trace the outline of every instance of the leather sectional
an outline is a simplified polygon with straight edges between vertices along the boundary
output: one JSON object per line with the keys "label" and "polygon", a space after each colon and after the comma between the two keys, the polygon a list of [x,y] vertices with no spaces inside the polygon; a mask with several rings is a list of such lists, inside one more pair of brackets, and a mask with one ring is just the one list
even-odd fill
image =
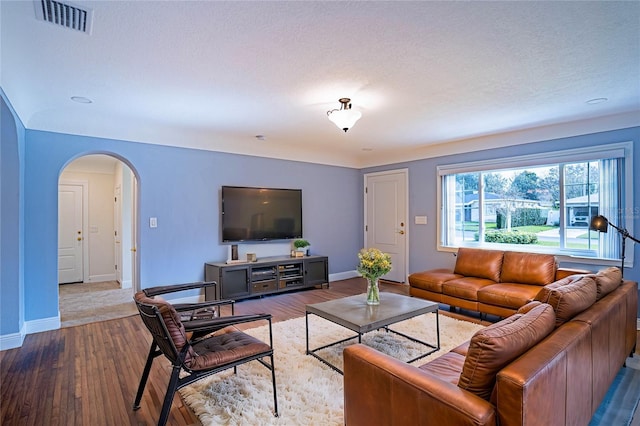
{"label": "leather sectional", "polygon": [[637,282],[622,281],[619,268],[609,268],[596,274],[569,276],[545,286],[536,286],[538,292],[514,314],[477,332],[471,340],[447,353],[420,366],[410,365],[361,344],[349,346],[344,351],[344,380],[345,422],[348,426],[377,425],[567,425],[588,424],[618,372],[635,348],[638,293]]}

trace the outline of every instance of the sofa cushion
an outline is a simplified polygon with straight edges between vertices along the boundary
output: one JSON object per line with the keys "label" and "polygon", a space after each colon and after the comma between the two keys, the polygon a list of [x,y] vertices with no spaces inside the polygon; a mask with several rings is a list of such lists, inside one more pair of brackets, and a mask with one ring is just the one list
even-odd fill
{"label": "sofa cushion", "polygon": [[462,299],[477,301],[478,299],[478,292],[481,288],[495,284],[494,281],[484,278],[480,278],[471,276],[473,277],[466,277],[450,280],[442,284],[442,289],[443,293],[449,296]]}
{"label": "sofa cushion", "polygon": [[546,254],[540,254],[513,252],[504,252],[504,257],[500,279],[501,282],[506,282],[528,284],[538,285],[542,286],[554,282],[557,268],[557,262],[555,256]]}
{"label": "sofa cushion", "polygon": [[456,352],[451,351],[440,356],[425,364],[418,367],[420,370],[425,371],[437,377],[441,380],[448,382],[454,385],[457,385],[460,378],[460,373],[462,370],[463,365],[465,361],[465,356]]}
{"label": "sofa cushion", "polygon": [[414,274],[409,275],[409,284],[413,287],[437,293],[442,293],[442,284],[446,281],[462,277],[461,275],[452,273],[450,269],[436,269],[413,273]]}
{"label": "sofa cushion", "polygon": [[484,287],[478,290],[478,301],[485,304],[509,308],[515,310],[524,305],[535,297],[539,291],[540,287],[536,285],[521,284],[513,283],[500,283]]}
{"label": "sofa cushion", "polygon": [[521,355],[544,338],[553,330],[555,322],[555,314],[551,306],[547,304],[540,304],[524,314],[516,314],[475,333],[471,340],[458,385],[459,387],[475,394],[489,401],[496,379],[496,375],[502,368]]}
{"label": "sofa cushion", "polygon": [[595,279],[597,290],[597,300],[599,300],[606,295],[617,288],[622,282],[622,275],[620,269],[616,267],[610,267],[600,271],[595,275]]}
{"label": "sofa cushion", "polygon": [[559,286],[555,286],[548,291],[548,296],[546,300],[538,299],[542,302],[547,303],[552,306],[556,314],[556,327],[557,327],[568,321],[579,313],[585,310],[595,303],[597,292],[595,279],[590,276],[580,276],[579,278],[567,284]]}
{"label": "sofa cushion", "polygon": [[488,279],[496,282],[500,282],[500,277],[504,252],[499,250],[490,250],[460,247],[458,250],[454,273],[469,277],[475,277]]}

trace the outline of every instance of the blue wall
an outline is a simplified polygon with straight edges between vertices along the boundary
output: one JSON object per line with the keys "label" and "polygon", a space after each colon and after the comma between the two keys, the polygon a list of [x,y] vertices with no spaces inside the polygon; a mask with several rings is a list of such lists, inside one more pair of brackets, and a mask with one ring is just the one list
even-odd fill
{"label": "blue wall", "polygon": [[[219,190],[222,185],[236,185],[301,188],[303,192],[304,237],[312,242],[313,252],[328,255],[330,273],[353,270],[357,261],[356,254],[362,243],[362,216],[361,197],[357,196],[360,174],[355,169],[230,154],[27,130],[26,135],[25,228],[25,320],[54,317],[58,315],[57,260],[57,190],[59,173],[68,163],[79,156],[91,153],[106,153],[116,156],[126,162],[138,177],[140,232],[138,249],[141,288],[204,279],[204,263],[208,261],[222,261],[227,258],[228,246],[220,243],[219,228]],[[158,228],[148,228],[149,217],[158,217]]]}
{"label": "blue wall", "polygon": [[23,222],[22,218],[23,202],[24,141],[25,131],[24,127],[6,101],[4,92],[0,89],[0,215],[2,219],[0,225],[0,257],[1,261],[0,276],[0,336],[16,333],[20,331],[23,325],[23,270],[22,266],[23,252]]}
{"label": "blue wall", "polygon": [[[401,168],[409,169],[409,204],[410,272],[436,267],[454,266],[454,256],[436,250],[436,169],[438,165],[552,151],[600,144],[634,141],[633,182],[640,182],[640,127],[450,156],[420,160],[362,170],[264,158],[29,130],[25,130],[0,90],[2,115],[1,192],[2,233],[1,238],[1,320],[0,337],[21,331],[24,321],[55,318],[58,314],[57,265],[57,189],[59,174],[69,162],[82,155],[100,153],[112,155],[124,161],[136,174],[139,184],[139,236],[140,278],[142,287],[203,279],[203,263],[227,259],[228,247],[219,242],[219,190],[222,185],[237,185],[299,188],[303,189],[304,236],[311,241],[314,253],[328,254],[331,274],[355,270],[356,254],[363,241],[363,216],[362,189],[364,173]],[[635,246],[634,268],[624,271],[627,278],[640,281],[640,246]],[[632,206],[636,235],[640,229],[640,215],[637,206],[640,201],[640,185],[633,188],[636,206]],[[428,225],[415,225],[412,218],[417,215],[428,215]],[[149,217],[158,217],[158,228],[148,228]],[[595,265],[575,265],[592,269]]]}
{"label": "blue wall", "polygon": [[[410,226],[409,271],[413,272],[440,267],[454,267],[455,259],[451,253],[437,251],[437,237],[436,228],[438,209],[436,201],[437,181],[437,166],[442,165],[540,153],[590,146],[632,141],[634,146],[634,159],[633,182],[627,182],[633,189],[635,206],[627,206],[626,211],[633,215],[635,236],[640,236],[640,185],[633,184],[640,182],[640,127],[631,128],[514,146],[496,149],[483,150],[465,154],[446,156],[366,169],[361,172],[366,173],[398,168],[409,168],[409,220]],[[634,267],[625,269],[625,278],[640,282],[640,244],[634,247]],[[415,225],[413,218],[417,215],[427,215],[429,225]],[[573,264],[561,264],[561,266],[583,268],[591,270],[601,269],[597,265]],[[632,244],[631,240],[627,240],[627,245]]]}

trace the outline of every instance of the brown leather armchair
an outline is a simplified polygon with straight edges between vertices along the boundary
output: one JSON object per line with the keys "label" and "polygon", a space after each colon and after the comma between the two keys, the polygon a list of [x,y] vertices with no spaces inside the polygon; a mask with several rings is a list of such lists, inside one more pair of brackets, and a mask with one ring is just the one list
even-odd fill
{"label": "brown leather armchair", "polygon": [[[274,416],[278,416],[276,384],[270,314],[220,316],[220,306],[230,304],[233,312],[233,301],[211,301],[202,303],[174,305],[155,296],[163,294],[215,285],[215,283],[192,283],[179,285],[149,288],[135,294],[134,299],[141,318],[153,337],[151,346],[133,406],[134,411],[138,409],[153,361],[157,357],[163,355],[172,363],[172,372],[157,425],[166,425],[175,392],[179,389],[205,377],[233,367],[235,373],[237,365],[256,360],[271,371],[274,402]],[[236,325],[256,321],[268,321],[270,342],[265,343],[239,330]],[[188,373],[181,377],[182,372]],[[264,358],[271,358],[267,362]]]}

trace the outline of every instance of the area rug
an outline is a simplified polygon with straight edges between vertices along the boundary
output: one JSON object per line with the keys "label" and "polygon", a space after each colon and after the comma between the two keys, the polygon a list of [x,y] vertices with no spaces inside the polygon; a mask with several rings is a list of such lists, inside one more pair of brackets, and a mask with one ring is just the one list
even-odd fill
{"label": "area rug", "polygon": [[640,398],[640,370],[629,366],[621,369],[616,376],[603,401],[598,408],[591,421],[589,426],[607,426],[611,425],[622,426],[626,426],[630,425],[639,404]]}
{"label": "area rug", "polygon": [[[236,375],[230,370],[197,382],[180,390],[182,397],[204,425],[324,425],[343,425],[343,376],[312,356],[306,355],[305,317],[273,324],[274,347],[279,413],[278,419],[273,416],[273,397],[270,372],[258,362],[252,362],[239,367]],[[419,365],[446,352],[464,342],[484,326],[439,315],[441,349],[433,354],[413,363]],[[363,335],[363,343],[402,360],[406,360],[425,352],[425,348],[393,333],[376,331]],[[354,335],[351,331],[316,316],[309,315],[311,349]],[[436,342],[435,327],[435,314],[426,314],[391,326],[391,328],[428,342]],[[322,350],[319,354],[342,369],[342,350],[345,346],[358,341],[355,339],[344,344]],[[246,330],[250,334],[268,342],[268,326]]]}

